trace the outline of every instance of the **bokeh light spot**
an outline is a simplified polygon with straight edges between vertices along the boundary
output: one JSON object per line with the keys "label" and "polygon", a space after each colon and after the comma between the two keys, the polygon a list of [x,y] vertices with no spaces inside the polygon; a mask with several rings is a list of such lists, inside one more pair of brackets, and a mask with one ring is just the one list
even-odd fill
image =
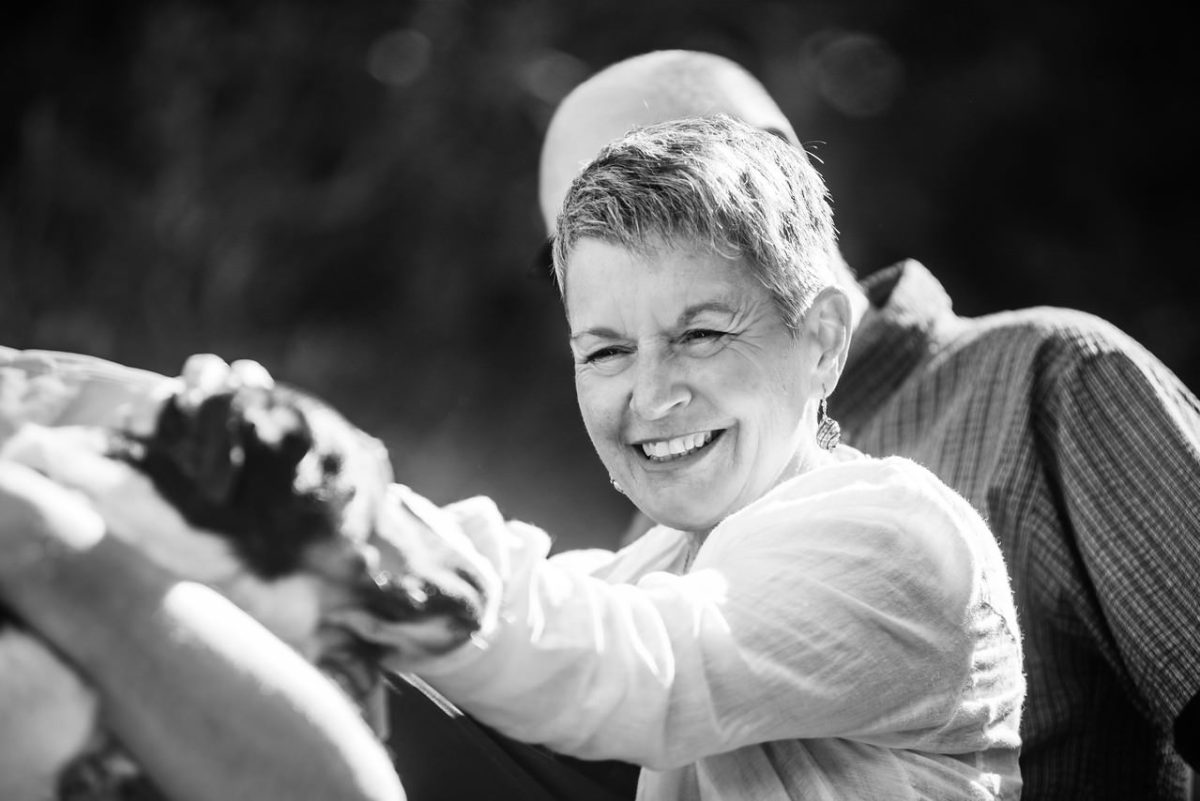
{"label": "bokeh light spot", "polygon": [[554,106],[572,89],[588,76],[590,70],[582,60],[561,51],[551,50],[541,52],[524,63],[520,71],[520,82],[524,89],[539,100]]}
{"label": "bokeh light spot", "polygon": [[884,113],[889,109],[903,88],[904,80],[904,65],[887,44],[878,37],[867,33],[826,30],[812,36],[802,46],[802,63],[823,99],[842,113],[852,117],[871,117]]}
{"label": "bokeh light spot", "polygon": [[367,70],[375,79],[389,86],[406,87],[417,81],[425,72],[431,59],[432,45],[428,37],[418,31],[410,29],[397,29],[382,35],[372,43],[368,50],[366,61]]}

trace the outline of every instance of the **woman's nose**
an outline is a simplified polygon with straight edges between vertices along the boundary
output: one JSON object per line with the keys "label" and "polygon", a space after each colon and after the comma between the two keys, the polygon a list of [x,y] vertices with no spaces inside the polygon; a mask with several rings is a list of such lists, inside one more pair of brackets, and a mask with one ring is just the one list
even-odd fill
{"label": "woman's nose", "polygon": [[630,401],[630,409],[642,419],[651,420],[661,419],[676,409],[687,405],[691,398],[691,392],[678,367],[670,358],[639,354]]}

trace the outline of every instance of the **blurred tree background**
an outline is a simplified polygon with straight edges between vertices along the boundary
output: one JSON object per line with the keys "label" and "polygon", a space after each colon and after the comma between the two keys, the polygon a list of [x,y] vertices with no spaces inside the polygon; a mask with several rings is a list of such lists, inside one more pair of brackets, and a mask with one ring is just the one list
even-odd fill
{"label": "blurred tree background", "polygon": [[864,275],[904,256],[921,259],[942,279],[964,314],[1041,304],[1077,306],[1110,319],[1160,356],[1194,390],[1200,386],[1200,278],[1189,268],[1196,203],[1195,49],[1181,10],[1036,3],[654,0],[626,4],[593,0],[396,0],[389,2],[114,0],[103,4],[44,0],[0,10],[0,343],[18,347],[74,350],[172,374],[193,351],[258,359],[278,376],[322,395],[389,445],[399,478],[440,502],[481,492],[494,496],[508,514],[547,526],[560,547],[611,543],[628,517],[626,501],[611,490],[578,420],[561,308],[535,257],[543,238],[536,206],[536,172],[541,136],[557,100],[593,70],[633,53],[668,47],[702,48],[737,58],[765,81],[819,158],[833,192],[845,253]]}

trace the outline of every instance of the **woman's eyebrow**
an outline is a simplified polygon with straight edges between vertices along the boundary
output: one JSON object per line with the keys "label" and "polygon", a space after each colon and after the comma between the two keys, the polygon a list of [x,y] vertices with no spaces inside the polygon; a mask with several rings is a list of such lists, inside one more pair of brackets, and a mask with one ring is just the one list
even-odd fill
{"label": "woman's eyebrow", "polygon": [[[738,309],[724,301],[707,301],[687,307],[679,316],[676,323],[676,327],[685,327],[702,314],[712,312],[733,316],[738,313]],[[620,334],[612,328],[601,326],[597,326],[573,333],[570,337],[571,342],[590,336],[612,339],[622,338]]]}
{"label": "woman's eyebrow", "polygon": [[613,329],[606,327],[593,327],[574,333],[570,337],[570,341],[574,342],[585,337],[591,336],[595,337],[612,339],[619,338],[619,334]]}
{"label": "woman's eyebrow", "polygon": [[708,301],[687,307],[680,315],[677,321],[677,326],[684,327],[691,323],[695,318],[707,312],[713,312],[725,314],[733,316],[737,314],[738,310],[724,301]]}

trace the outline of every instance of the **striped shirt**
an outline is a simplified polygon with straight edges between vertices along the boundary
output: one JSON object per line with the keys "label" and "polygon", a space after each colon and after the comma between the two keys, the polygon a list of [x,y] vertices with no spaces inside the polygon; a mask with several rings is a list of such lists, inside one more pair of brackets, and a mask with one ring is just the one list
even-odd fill
{"label": "striped shirt", "polygon": [[1187,770],[1172,746],[1172,725],[1200,686],[1200,402],[1166,367],[1130,338],[1098,318],[1068,309],[1037,308],[973,318],[955,316],[943,287],[920,265],[910,261],[876,274],[865,284],[873,304],[855,336],[849,362],[829,406],[850,445],[873,455],[903,454],[929,468],[981,510],[998,539],[1011,573],[1025,649],[1028,694],[1021,727],[1024,799],[1185,799]]}

